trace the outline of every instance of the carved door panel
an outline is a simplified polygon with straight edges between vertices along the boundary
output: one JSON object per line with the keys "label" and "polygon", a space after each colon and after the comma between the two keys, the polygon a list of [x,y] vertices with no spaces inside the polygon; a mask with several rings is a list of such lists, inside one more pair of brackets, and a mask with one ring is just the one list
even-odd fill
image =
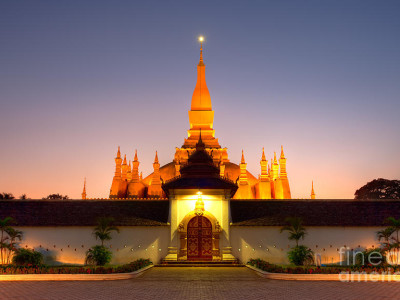
{"label": "carved door panel", "polygon": [[187,254],[188,260],[202,260],[206,261],[208,260],[212,260],[212,225],[210,221],[206,217],[202,216],[196,216],[189,221],[187,228]]}

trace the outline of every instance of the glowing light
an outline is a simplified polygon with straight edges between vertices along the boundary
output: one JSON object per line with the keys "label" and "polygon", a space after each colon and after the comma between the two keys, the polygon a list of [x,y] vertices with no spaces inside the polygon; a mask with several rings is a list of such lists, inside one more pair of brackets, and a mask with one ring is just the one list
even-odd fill
{"label": "glowing light", "polygon": [[201,36],[197,39],[201,42],[205,41],[204,40],[204,37],[202,36]]}

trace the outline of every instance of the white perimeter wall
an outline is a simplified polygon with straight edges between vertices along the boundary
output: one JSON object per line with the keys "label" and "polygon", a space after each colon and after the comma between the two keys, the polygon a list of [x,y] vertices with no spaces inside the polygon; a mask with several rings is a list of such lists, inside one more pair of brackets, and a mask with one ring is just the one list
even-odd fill
{"label": "white perimeter wall", "polygon": [[[269,262],[274,263],[285,264],[289,263],[287,257],[287,252],[295,245],[295,241],[289,241],[287,232],[280,233],[280,227],[270,226],[231,226],[231,243],[233,255],[245,264],[251,258],[261,258]],[[324,264],[340,262],[337,249],[345,245],[350,249],[365,248],[378,247],[379,243],[376,237],[376,231],[383,229],[380,227],[306,227],[308,233],[304,239],[299,243],[309,247],[316,253],[321,254],[321,263]]]}
{"label": "white perimeter wall", "polygon": [[[34,248],[44,254],[46,263],[83,264],[86,251],[92,246],[100,244],[99,240],[96,241],[92,233],[94,227],[15,227],[19,230],[23,231],[23,240],[18,244],[22,247]],[[120,233],[112,232],[112,241],[106,241],[105,244],[113,253],[112,264],[122,264],[130,262],[140,258],[148,258],[154,263],[159,263],[161,259],[166,256],[170,239],[170,230],[169,226],[137,226],[133,227],[118,226]]]}

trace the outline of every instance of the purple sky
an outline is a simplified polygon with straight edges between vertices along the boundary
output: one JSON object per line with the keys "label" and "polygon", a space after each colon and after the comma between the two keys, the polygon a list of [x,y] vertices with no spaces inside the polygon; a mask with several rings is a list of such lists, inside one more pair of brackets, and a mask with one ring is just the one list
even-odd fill
{"label": "purple sky", "polygon": [[313,179],[317,198],[352,198],[355,190],[374,178],[400,179],[400,34],[400,1],[106,1],[9,1],[0,2],[0,140],[0,192],[10,192],[17,196],[25,192],[30,198],[40,198],[51,193],[67,194],[72,198],[79,198],[86,175],[89,197],[107,197],[111,183],[117,146],[131,159],[138,148],[140,167],[145,176],[151,172],[154,153],[158,150],[161,165],[170,162],[177,146],[181,146],[189,126],[187,113],[195,83],[199,49],[197,38],[201,33],[205,36],[204,51],[207,81],[215,112],[214,128],[222,146],[226,146],[232,162],[239,163],[242,148],[245,152],[248,168],[256,177],[260,170],[261,148],[265,147],[268,160],[284,144],[288,173],[293,197],[308,198]]}

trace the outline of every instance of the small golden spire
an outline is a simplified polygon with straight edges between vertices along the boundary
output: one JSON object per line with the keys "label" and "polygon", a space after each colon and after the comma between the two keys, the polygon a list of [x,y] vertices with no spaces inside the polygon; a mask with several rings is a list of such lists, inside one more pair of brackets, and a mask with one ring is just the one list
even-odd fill
{"label": "small golden spire", "polygon": [[120,146],[118,146],[117,157],[118,158],[122,157],[121,156],[120,150]]}
{"label": "small golden spire", "polygon": [[123,165],[127,165],[126,153],[124,156]]}
{"label": "small golden spire", "polygon": [[143,173],[141,171],[140,174],[139,180],[142,181],[143,179]]}
{"label": "small golden spire", "polygon": [[283,149],[283,145],[281,145],[281,154],[280,158],[285,158],[285,157]]}
{"label": "small golden spire", "polygon": [[276,152],[274,152],[274,164],[277,164]]}
{"label": "small golden spire", "polygon": [[311,195],[311,199],[315,199],[315,195],[316,196],[314,191],[313,184],[313,180],[312,182],[312,186]]}
{"label": "small golden spire", "polygon": [[84,185],[82,194],[82,198],[83,200],[86,199],[87,194],[86,193],[86,176],[84,179]]}
{"label": "small golden spire", "polygon": [[138,161],[137,150],[136,148],[135,152],[134,161]]}
{"label": "small golden spire", "polygon": [[265,161],[266,161],[265,153],[264,150],[264,146],[262,149],[262,159],[260,160]]}
{"label": "small golden spire", "polygon": [[155,159],[154,163],[159,163],[157,150],[156,152]]}
{"label": "small golden spire", "polygon": [[243,165],[245,162],[244,153],[242,149],[242,153],[241,162]]}

